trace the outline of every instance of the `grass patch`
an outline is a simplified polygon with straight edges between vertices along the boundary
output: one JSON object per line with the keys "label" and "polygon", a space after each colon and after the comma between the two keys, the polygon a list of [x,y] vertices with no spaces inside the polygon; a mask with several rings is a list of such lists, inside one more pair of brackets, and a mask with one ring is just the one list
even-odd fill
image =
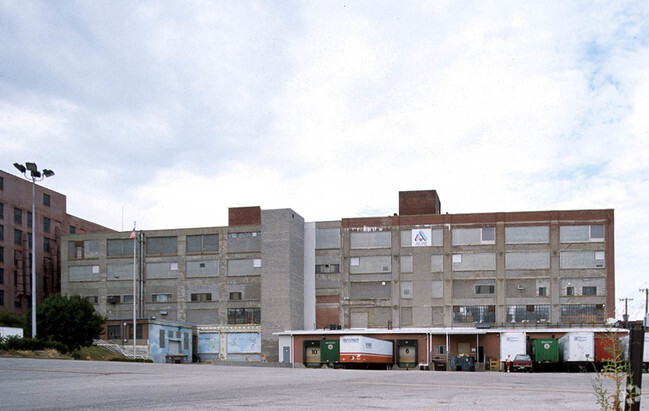
{"label": "grass patch", "polygon": [[121,359],[122,357],[114,353],[103,347],[94,345],[87,347],[82,347],[76,350],[72,354],[73,358],[81,360],[98,361],[112,361]]}

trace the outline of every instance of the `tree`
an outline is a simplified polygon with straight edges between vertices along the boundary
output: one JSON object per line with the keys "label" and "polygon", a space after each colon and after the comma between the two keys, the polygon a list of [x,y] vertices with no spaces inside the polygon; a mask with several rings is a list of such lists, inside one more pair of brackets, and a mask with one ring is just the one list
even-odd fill
{"label": "tree", "polygon": [[24,322],[24,316],[18,314],[7,310],[0,310],[0,326],[19,328],[23,328]]}
{"label": "tree", "polygon": [[[39,338],[62,342],[71,351],[82,346],[89,346],[102,333],[105,318],[95,312],[93,305],[85,298],[78,295],[67,297],[55,294],[47,297],[37,309],[37,334]],[[26,317],[30,319],[31,315]]]}

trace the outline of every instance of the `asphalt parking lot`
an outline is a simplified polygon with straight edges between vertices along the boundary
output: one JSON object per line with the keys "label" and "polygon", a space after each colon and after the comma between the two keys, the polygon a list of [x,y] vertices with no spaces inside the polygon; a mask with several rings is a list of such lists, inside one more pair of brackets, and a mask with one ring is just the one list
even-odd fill
{"label": "asphalt parking lot", "polygon": [[[78,409],[101,410],[112,409],[269,409],[273,410],[296,409],[339,409],[344,410],[377,409],[450,410],[598,410],[592,386],[595,374],[573,373],[547,373],[449,372],[392,370],[387,371],[224,366],[205,364],[151,364],[35,359],[0,358],[0,410]],[[642,396],[642,409],[649,409],[649,395]]]}

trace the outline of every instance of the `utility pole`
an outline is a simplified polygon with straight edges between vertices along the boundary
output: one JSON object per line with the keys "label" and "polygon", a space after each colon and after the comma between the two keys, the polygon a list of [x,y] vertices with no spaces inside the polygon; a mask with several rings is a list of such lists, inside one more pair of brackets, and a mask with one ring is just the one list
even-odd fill
{"label": "utility pole", "polygon": [[649,312],[649,288],[639,289],[640,292],[644,292],[645,294],[645,317]]}
{"label": "utility pole", "polygon": [[624,301],[625,303],[625,312],[623,318],[624,323],[625,321],[625,328],[629,329],[628,328],[628,301],[632,301],[634,299],[630,298],[620,298],[619,301]]}

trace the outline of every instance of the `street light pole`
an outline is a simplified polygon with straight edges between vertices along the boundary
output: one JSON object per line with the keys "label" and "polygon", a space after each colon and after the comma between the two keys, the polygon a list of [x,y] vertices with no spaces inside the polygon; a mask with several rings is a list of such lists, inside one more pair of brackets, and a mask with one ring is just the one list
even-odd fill
{"label": "street light pole", "polygon": [[[18,163],[14,163],[15,168],[22,172],[26,179],[32,179],[32,242],[31,246],[32,250],[31,267],[31,286],[32,330],[32,338],[36,338],[36,303],[36,223],[35,194],[35,182],[54,175],[54,171],[47,169],[43,169],[43,172],[39,171],[36,164],[31,162],[26,162],[25,165]],[[30,172],[30,176],[26,175],[28,170]]]}

